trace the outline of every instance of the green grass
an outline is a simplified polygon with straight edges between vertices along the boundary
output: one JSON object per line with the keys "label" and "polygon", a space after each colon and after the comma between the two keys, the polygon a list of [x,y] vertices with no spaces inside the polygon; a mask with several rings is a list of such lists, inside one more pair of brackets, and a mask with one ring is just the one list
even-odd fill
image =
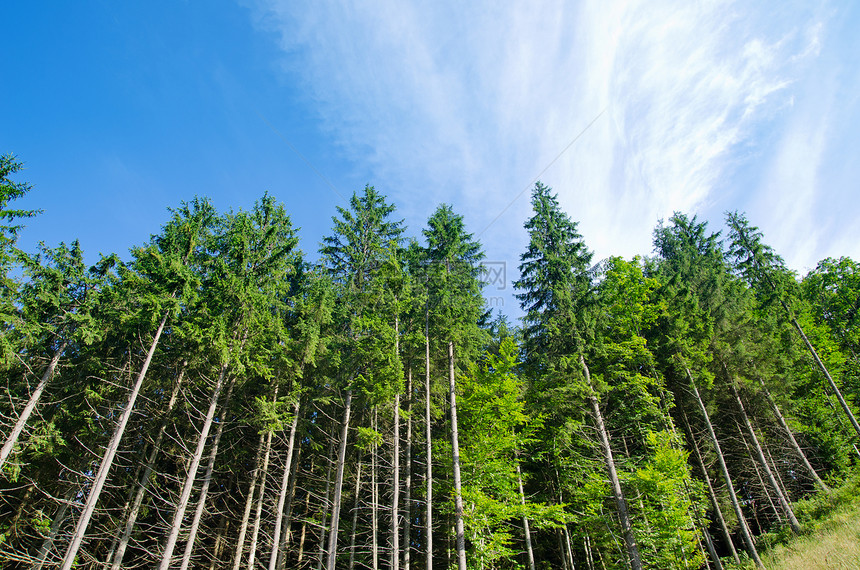
{"label": "green grass", "polygon": [[[799,501],[793,505],[795,512],[803,527],[803,535],[794,538],[784,529],[780,532],[759,537],[759,553],[767,570],[813,570],[836,569],[855,570],[860,569],[860,475],[854,475],[829,494],[821,493],[811,498]],[[743,568],[755,568],[749,561]]]}
{"label": "green grass", "polygon": [[765,567],[772,570],[787,570],[860,569],[860,504],[855,503],[852,507],[843,507],[831,513],[810,533],[783,544],[776,545],[762,556]]}

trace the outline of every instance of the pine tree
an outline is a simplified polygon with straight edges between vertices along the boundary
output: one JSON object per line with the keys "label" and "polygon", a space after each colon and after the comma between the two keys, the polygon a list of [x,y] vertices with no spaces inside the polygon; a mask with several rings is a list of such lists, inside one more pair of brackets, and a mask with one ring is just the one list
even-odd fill
{"label": "pine tree", "polygon": [[798,286],[785,267],[783,260],[768,246],[763,243],[763,235],[756,227],[751,226],[744,215],[734,212],[727,214],[727,224],[730,228],[731,252],[735,259],[737,270],[759,294],[763,302],[779,304],[790,322],[801,338],[836,396],[845,415],[850,422],[855,432],[860,436],[860,424],[824,362],[808,338],[798,320],[791,293]]}
{"label": "pine tree", "polygon": [[165,227],[162,235],[157,237],[149,247],[135,251],[136,269],[151,280],[155,289],[148,301],[153,307],[155,315],[161,315],[147,354],[129,394],[127,402],[100,464],[84,508],[63,561],[62,570],[69,570],[74,563],[114,459],[161,336],[171,312],[175,309],[175,302],[186,297],[188,288],[194,277],[190,274],[189,263],[200,242],[204,240],[212,218],[212,208],[208,202],[197,200],[190,205],[184,204]]}
{"label": "pine tree", "polygon": [[452,469],[457,562],[459,570],[466,570],[465,533],[463,519],[463,503],[458,432],[456,373],[455,353],[459,353],[461,359],[468,356],[478,338],[478,323],[487,317],[483,310],[483,300],[480,293],[480,262],[484,257],[481,247],[465,229],[463,218],[453,212],[449,205],[441,205],[428,220],[428,226],[423,232],[427,241],[428,285],[429,300],[433,305],[434,330],[441,332],[441,340],[447,348],[448,393],[452,455]]}
{"label": "pine tree", "polygon": [[[18,414],[18,418],[0,450],[0,470],[5,463],[54,373],[63,353],[70,344],[91,344],[99,335],[99,325],[92,316],[93,305],[102,280],[97,268],[86,269],[80,244],[76,241],[69,246],[63,244],[52,250],[41,245],[39,254],[33,257],[24,256],[25,272],[28,278],[20,293],[21,323],[14,329],[20,335],[26,337],[27,352],[31,357],[43,351],[50,355],[40,379],[26,404]],[[38,370],[38,364],[31,362],[28,368]]]}
{"label": "pine tree", "polygon": [[4,333],[0,337],[0,355],[4,363],[13,347],[9,346],[6,333],[16,314],[14,299],[18,285],[9,274],[18,254],[15,244],[22,225],[13,223],[16,219],[30,218],[38,214],[38,210],[11,209],[9,203],[24,196],[33,188],[29,183],[12,181],[10,177],[23,170],[23,164],[12,154],[0,155],[0,324]]}
{"label": "pine tree", "polygon": [[[635,569],[641,568],[639,553],[617,471],[599,400],[601,386],[593,382],[585,357],[590,353],[595,333],[595,301],[589,269],[591,254],[585,246],[575,224],[561,209],[550,189],[538,183],[533,190],[532,203],[534,214],[525,224],[530,240],[526,252],[521,256],[520,279],[514,285],[524,291],[517,295],[525,312],[525,364],[533,378],[532,390],[538,400],[537,405],[554,411],[547,421],[552,430],[558,430],[563,425],[569,430],[575,427],[571,420],[583,423],[581,408],[571,408],[572,403],[587,401],[600,438],[604,463],[610,478],[611,486],[630,564]],[[564,452],[557,448],[552,453],[570,454],[573,434],[569,431],[563,437]]]}
{"label": "pine tree", "polygon": [[160,569],[168,570],[200,463],[222,390],[226,387],[229,394],[240,374],[250,368],[262,376],[271,378],[273,371],[263,368],[269,354],[260,355],[256,349],[269,327],[278,327],[283,317],[291,276],[295,274],[300,261],[296,248],[298,241],[283,205],[277,204],[271,196],[264,195],[251,212],[232,213],[221,220],[222,227],[216,237],[204,286],[207,308],[214,317],[204,335],[210,339],[217,366],[217,379],[211,393],[208,409],[200,429],[200,435],[176,507],[170,532],[162,552]]}
{"label": "pine tree", "polygon": [[393,351],[394,337],[393,322],[374,310],[374,306],[381,301],[383,290],[378,270],[390,255],[391,250],[397,248],[402,232],[401,222],[389,219],[395,210],[373,187],[367,186],[361,196],[354,194],[350,201],[350,209],[338,207],[339,217],[335,217],[332,235],[325,237],[321,251],[326,271],[334,281],[339,301],[335,308],[335,319],[339,337],[332,349],[339,351],[339,389],[343,390],[344,409],[336,465],[331,520],[328,536],[326,569],[333,570],[336,564],[338,534],[348,434],[355,390],[372,402],[377,403],[397,380],[398,364]]}
{"label": "pine tree", "polygon": [[[707,223],[676,213],[670,220],[670,225],[660,224],[654,233],[654,246],[661,259],[656,276],[661,282],[661,294],[666,310],[654,332],[655,354],[680,406],[686,405],[683,395],[692,393],[698,411],[697,416],[704,421],[715,453],[750,557],[760,566],[761,562],[750,530],[747,524],[714,426],[697,384],[700,378],[709,388],[715,375],[709,368],[714,352],[727,342],[722,333],[735,325],[740,315],[739,304],[743,302],[742,292],[731,277],[720,246],[719,235],[707,232]],[[696,370],[696,379],[690,369]]]}

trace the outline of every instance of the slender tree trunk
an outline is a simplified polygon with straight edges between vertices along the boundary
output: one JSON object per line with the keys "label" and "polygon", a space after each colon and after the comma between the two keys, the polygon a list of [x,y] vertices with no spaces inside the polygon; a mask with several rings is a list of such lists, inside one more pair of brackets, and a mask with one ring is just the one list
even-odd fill
{"label": "slender tree trunk", "polygon": [[460,462],[456,397],[456,387],[454,363],[454,345],[449,340],[448,347],[449,381],[449,392],[450,408],[452,455],[453,479],[455,499],[456,543],[458,570],[466,570],[465,538],[463,518],[463,505],[461,483]]}
{"label": "slender tree trunk", "polygon": [[226,362],[221,368],[213,393],[210,399],[210,403],[198,441],[197,446],[187,473],[174,515],[170,533],[162,554],[159,570],[168,570],[171,563],[173,554],[196,477],[214,417],[221,391],[225,382],[229,366]]}
{"label": "slender tree trunk", "polygon": [[783,517],[779,507],[773,502],[771,495],[768,491],[768,486],[761,474],[757,461],[750,448],[743,430],[736,421],[736,426],[738,429],[738,433],[745,447],[747,456],[751,459],[757,479],[758,479],[761,489],[770,507],[776,518],[779,525],[783,524]]}
{"label": "slender tree trunk", "polygon": [[854,415],[832,377],[816,351],[802,329],[796,318],[792,317],[791,321],[797,331],[800,335],[821,371],[825,376],[831,388],[834,392],[844,412],[858,436],[860,436],[860,425]]}
{"label": "slender tree trunk", "polygon": [[[562,527],[558,534],[560,551],[564,568],[570,570],[575,570],[575,565],[573,559],[572,545],[568,528],[566,522]],[[564,500],[560,475],[557,464],[554,469],[555,474],[557,502],[558,505],[564,505]]]}
{"label": "slender tree trunk", "polygon": [[559,551],[562,561],[562,566],[563,570],[570,570],[567,553],[564,541],[562,529],[556,529],[558,544]]}
{"label": "slender tree trunk", "polygon": [[572,545],[570,535],[569,527],[565,524],[563,528],[563,537],[565,542],[566,550],[567,561],[571,569],[571,570],[575,570],[575,565],[573,555]]}
{"label": "slender tree trunk", "polygon": [[357,528],[357,523],[360,500],[361,474],[362,464],[360,459],[357,466],[355,493],[354,501],[350,547],[349,569],[353,570],[355,565],[355,551]]}
{"label": "slender tree trunk", "polygon": [[399,427],[400,419],[399,409],[400,401],[400,394],[395,394],[394,429],[394,438],[393,461],[392,501],[391,510],[391,543],[392,547],[391,558],[391,570],[399,570],[400,553],[399,536],[399,509],[400,479],[399,475],[400,465]]}
{"label": "slender tree trunk", "polygon": [[433,532],[432,511],[433,489],[432,464],[431,403],[430,353],[429,328],[429,314],[425,310],[425,392],[426,468],[425,482],[426,486],[426,506],[425,523],[426,527],[425,534],[426,559],[425,566],[426,570],[433,570]]}
{"label": "slender tree trunk", "polygon": [[69,506],[77,491],[77,487],[74,486],[69,489],[61,503],[59,508],[52,521],[48,536],[44,539],[36,556],[36,562],[32,565],[33,570],[42,570],[47,561],[48,555],[52,549],[55,540],[65,520]]}
{"label": "slender tree trunk", "polygon": [[[310,492],[305,492],[304,517],[302,521],[297,560],[297,564],[301,565],[303,558],[305,541],[306,541],[307,522],[310,511]],[[327,473],[326,484],[326,504],[328,501],[328,496],[330,476],[330,468]],[[320,555],[319,553],[320,563],[320,569],[322,565],[321,562],[324,545],[321,540]],[[314,470],[314,459],[312,459],[309,471],[312,474]]]}
{"label": "slender tree trunk", "polygon": [[744,517],[730,476],[717,438],[706,409],[698,391],[689,369],[685,369],[694,395],[705,420],[708,431],[713,445],[714,445],[720,467],[727,484],[727,489],[741,529],[742,534],[750,556],[758,567],[764,567],[756,549],[753,539]]}
{"label": "slender tree trunk", "polygon": [[[526,548],[528,561],[530,570],[535,570],[535,564],[529,525],[528,519],[524,514],[522,519]],[[516,465],[518,488],[520,497],[521,505],[525,508],[525,498],[519,461],[517,460]]]}
{"label": "slender tree trunk", "polygon": [[[371,520],[372,542],[371,550],[372,554],[372,570],[378,570],[378,562],[379,558],[378,545],[378,513],[379,493],[377,473],[377,446],[375,442],[371,445]],[[374,406],[372,417],[372,430],[377,433],[377,411]]]}
{"label": "slender tree trunk", "polygon": [[340,508],[347,441],[351,410],[352,396],[352,389],[347,389],[346,396],[343,425],[341,432],[341,437],[336,470],[336,475],[332,511],[331,526],[329,534],[329,545],[327,566],[327,570],[334,570],[337,557],[337,537],[340,512]]}
{"label": "slender tree trunk", "polygon": [[[306,493],[305,506],[305,518],[302,522],[301,528],[301,532],[299,544],[299,549],[297,559],[297,564],[301,565],[303,559],[304,549],[306,539],[307,527],[307,517],[309,513],[309,507],[310,493]],[[320,553],[320,559],[322,556],[322,549]]]}
{"label": "slender tree trunk", "polygon": [[135,472],[133,480],[135,483],[130,487],[128,497],[123,506],[122,514],[116,522],[117,526],[115,532],[112,533],[111,544],[105,557],[103,567],[106,569],[114,557],[117,548],[121,539],[121,533],[118,532],[123,520],[127,520],[136,494],[136,484],[144,467],[143,465],[139,464]]}
{"label": "slender tree trunk", "polygon": [[0,470],[1,470],[12,451],[30,416],[38,403],[41,396],[50,380],[63,352],[68,345],[68,341],[63,341],[54,353],[53,356],[31,396],[18,418],[11,432],[7,438],[0,452]]}
{"label": "slender tree trunk", "polygon": [[271,455],[272,441],[273,435],[272,431],[267,431],[265,449],[261,473],[260,492],[257,501],[250,545],[249,546],[248,569],[252,570],[256,567],[255,564],[259,533],[262,525],[262,511],[265,499],[267,482],[268,469]]}
{"label": "slender tree trunk", "polygon": [[413,389],[412,380],[412,371],[410,366],[407,372],[407,401],[406,403],[408,412],[406,424],[406,444],[405,467],[406,474],[404,504],[405,509],[404,532],[403,557],[403,566],[404,570],[410,570],[411,558],[411,536],[412,514],[412,438],[413,434],[412,425],[412,393]]}
{"label": "slender tree trunk", "polygon": [[760,376],[758,380],[768,401],[771,406],[778,421],[783,430],[787,435],[794,451],[801,460],[808,473],[815,483],[826,493],[830,493],[831,489],[822,480],[809,462],[807,457],[798,443],[793,433],[776,403]]}
{"label": "slender tree trunk", "polygon": [[[395,396],[393,415],[393,439],[392,462],[392,492],[391,515],[391,559],[390,566],[391,570],[399,570],[400,553],[399,534],[399,510],[400,488],[400,402],[401,398],[398,386]],[[399,318],[395,314],[395,355],[399,358]]]}
{"label": "slender tree trunk", "polygon": [[170,313],[166,310],[157,329],[144,362],[130,393],[128,400],[112,437],[105,451],[86,503],[71,540],[60,570],[70,570],[74,562],[81,545],[107,477],[133,409],[158,343]]}
{"label": "slender tree trunk", "polygon": [[709,496],[722,531],[724,540],[732,555],[734,560],[737,565],[741,564],[740,558],[731,538],[731,534],[726,523],[709,475],[706,468],[696,440],[692,432],[685,410],[683,406],[679,406],[685,429],[708,490]]}
{"label": "slender tree trunk", "polygon": [[295,450],[290,476],[289,489],[285,506],[282,526],[281,541],[279,560],[279,568],[283,569],[285,566],[285,558],[288,547],[291,540],[292,530],[292,511],[295,494],[298,468],[302,451],[301,445],[297,442]]}
{"label": "slender tree trunk", "polygon": [[337,462],[332,457],[334,450],[334,439],[330,439],[329,448],[327,456],[326,481],[325,496],[323,506],[323,519],[320,528],[320,542],[317,565],[317,570],[322,570],[325,562],[325,556],[327,552],[327,541],[328,537],[327,530],[327,524],[328,518],[331,508],[330,498],[332,482],[331,478],[332,466]]}
{"label": "slender tree trunk", "polygon": [[253,507],[257,481],[260,471],[263,449],[266,442],[267,433],[261,433],[254,461],[254,467],[252,471],[251,479],[242,518],[239,529],[236,545],[234,552],[234,558],[232,568],[234,570],[239,570],[244,550],[245,540],[250,519],[251,511]]}
{"label": "slender tree trunk", "polygon": [[[237,545],[234,551],[233,570],[239,570],[244,552],[244,548],[251,512],[253,508],[257,481],[261,472],[261,460],[264,448],[266,457],[266,469],[268,466],[268,461],[271,449],[272,432],[269,430],[260,434],[260,438],[255,456],[251,480],[237,539]],[[262,505],[262,500],[265,495],[264,485],[261,485],[261,499],[257,513],[261,513]],[[277,402],[278,388],[280,387],[276,385],[274,389],[273,398],[273,404]],[[259,514],[255,524],[255,529],[259,529]]]}
{"label": "slender tree trunk", "polygon": [[215,570],[215,568],[220,566],[220,558],[223,550],[223,546],[225,542],[224,538],[230,527],[230,519],[226,516],[221,518],[221,520],[214,544],[210,563],[209,570]]}
{"label": "slender tree trunk", "polygon": [[781,491],[786,498],[791,497],[788,490],[781,475],[780,474],[778,466],[773,458],[773,457],[769,448],[765,447],[765,452],[767,453],[767,457],[770,467],[776,478],[776,480],[780,487]]}
{"label": "slender tree trunk", "polygon": [[221,437],[223,433],[223,428],[227,420],[234,382],[230,382],[222,407],[222,416],[217,428],[213,441],[210,454],[201,488],[200,495],[190,529],[182,559],[180,570],[187,570],[194,549],[194,545],[202,516],[205,508]]}
{"label": "slender tree trunk", "polygon": [[590,542],[590,537],[586,531],[583,538],[583,544],[586,557],[586,563],[588,570],[594,570],[594,562]]}
{"label": "slender tree trunk", "polygon": [[300,414],[300,402],[297,398],[293,409],[294,417],[291,425],[286,462],[284,468],[278,500],[276,508],[276,516],[275,525],[273,533],[272,549],[268,569],[271,570],[276,570],[280,553],[280,540],[282,531],[283,519],[283,511],[288,489],[289,476],[291,469],[295,446],[295,440]]}
{"label": "slender tree trunk", "polygon": [[642,566],[637,545],[628,513],[626,503],[617,474],[608,435],[598,401],[591,382],[590,373],[583,357],[580,354],[580,361],[590,393],[589,399],[603,448],[605,460],[611,483],[617,511],[622,528],[626,548],[632,570],[641,570]]}
{"label": "slender tree trunk", "polygon": [[718,554],[717,553],[710,534],[706,525],[702,525],[703,536],[704,536],[708,552],[710,558],[714,564],[716,570],[723,570],[723,566]]}
{"label": "slender tree trunk", "polygon": [[789,521],[790,527],[795,534],[800,534],[801,528],[786,497],[782,492],[767,461],[754,429],[746,412],[738,391],[733,377],[729,376],[728,383],[741,413],[742,420],[751,439],[758,460],[765,472],[770,484],[777,496],[779,504]]}
{"label": "slender tree trunk", "polygon": [[130,511],[120,541],[112,559],[111,570],[120,570],[125,553],[145,496],[151,482],[155,462],[160,452],[164,436],[169,423],[171,413],[176,404],[188,362],[184,360],[173,388],[160,426],[142,474],[139,480]]}

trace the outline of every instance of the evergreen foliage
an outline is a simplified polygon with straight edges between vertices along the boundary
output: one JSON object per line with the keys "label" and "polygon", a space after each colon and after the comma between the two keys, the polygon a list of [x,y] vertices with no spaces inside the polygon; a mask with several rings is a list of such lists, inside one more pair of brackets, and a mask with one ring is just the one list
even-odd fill
{"label": "evergreen foliage", "polygon": [[316,265],[308,264],[285,207],[267,193],[248,210],[218,213],[208,200],[199,197],[170,211],[164,227],[125,258],[109,254],[88,268],[79,242],[44,245],[27,254],[15,248],[21,220],[37,213],[10,207],[30,186],[14,180],[22,165],[10,155],[0,157],[0,265],[2,285],[0,436],[0,564],[5,568],[323,568],[563,568],[694,568],[758,557],[756,549],[814,525],[813,509],[843,501],[860,455],[854,421],[860,381],[860,265],[848,258],[826,259],[800,281],[741,213],[727,214],[727,240],[696,218],[678,212],[654,230],[654,257],[594,261],[577,227],[548,186],[536,183],[516,288],[525,315],[519,327],[500,315],[492,320],[481,293],[483,248],[451,205],[438,206],[416,239],[407,240],[393,204],[369,185],[338,209]]}

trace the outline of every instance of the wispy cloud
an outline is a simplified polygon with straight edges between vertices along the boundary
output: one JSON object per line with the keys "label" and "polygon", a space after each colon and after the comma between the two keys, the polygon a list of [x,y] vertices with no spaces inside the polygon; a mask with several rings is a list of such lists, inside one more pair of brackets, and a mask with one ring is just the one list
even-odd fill
{"label": "wispy cloud", "polygon": [[[757,152],[756,132],[789,111],[797,77],[819,53],[823,30],[819,14],[800,4],[717,1],[621,1],[477,3],[324,2],[309,4],[274,0],[258,3],[255,13],[260,26],[278,34],[287,73],[304,84],[326,129],[351,157],[368,165],[373,181],[390,193],[409,222],[420,226],[439,201],[453,202],[476,229],[490,222],[603,108],[607,114],[542,177],[555,189],[597,255],[649,253],[651,231],[657,220],[677,210],[694,211],[715,205],[729,210],[715,193],[722,178]],[[513,266],[525,237],[520,227],[528,212],[528,199],[521,199],[484,236],[493,257],[507,256]]]}

